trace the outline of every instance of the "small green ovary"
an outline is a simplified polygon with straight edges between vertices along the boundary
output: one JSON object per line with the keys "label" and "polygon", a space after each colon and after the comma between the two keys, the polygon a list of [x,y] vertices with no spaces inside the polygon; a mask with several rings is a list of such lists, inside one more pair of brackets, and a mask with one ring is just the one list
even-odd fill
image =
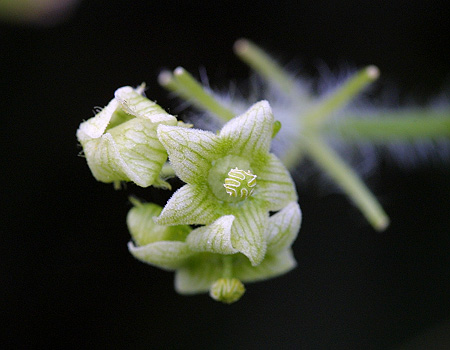
{"label": "small green ovary", "polygon": [[251,196],[253,192],[256,185],[256,181],[257,175],[254,175],[250,170],[246,171],[241,170],[236,167],[236,168],[230,170],[223,186],[225,187],[226,193],[232,197],[240,197],[241,199],[245,199],[250,196]]}

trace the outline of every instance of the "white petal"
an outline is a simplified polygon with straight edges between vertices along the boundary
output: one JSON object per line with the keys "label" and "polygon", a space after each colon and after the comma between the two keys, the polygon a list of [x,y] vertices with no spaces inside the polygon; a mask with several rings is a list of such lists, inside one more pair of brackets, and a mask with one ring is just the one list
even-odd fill
{"label": "white petal", "polygon": [[247,157],[247,158],[256,157],[261,153],[268,152],[270,147],[271,139],[273,128],[274,118],[268,101],[260,101],[254,105],[242,115],[234,118],[225,125],[220,132],[220,138],[226,142],[230,147],[230,153]]}
{"label": "white petal", "polygon": [[291,202],[283,209],[269,218],[269,223],[265,233],[267,244],[267,253],[274,254],[286,249],[286,248],[290,247],[295,240],[299,231],[302,217],[300,208],[297,202]]}
{"label": "white petal", "polygon": [[93,117],[84,122],[80,124],[79,128],[77,131],[77,137],[81,144],[87,141],[93,139],[101,137],[105,131],[112,118],[114,113],[117,112],[120,107],[120,103],[115,99],[114,99],[109,102],[109,104]]}
{"label": "white petal", "polygon": [[200,130],[181,127],[176,127],[161,125],[157,128],[159,140],[166,147],[170,161],[178,177],[187,183],[199,183],[205,180],[211,167],[211,162],[217,158],[220,150],[218,137],[211,132]]}
{"label": "white petal", "polygon": [[187,237],[186,242],[192,251],[217,253],[222,254],[233,254],[238,252],[232,245],[231,240],[231,229],[234,219],[234,215],[227,215],[221,217],[209,225],[198,228],[192,231]]}
{"label": "white petal", "polygon": [[264,258],[266,250],[266,243],[263,234],[268,222],[268,214],[263,208],[251,202],[250,202],[241,210],[235,213],[235,220],[232,227],[232,242],[234,247],[239,251],[248,257],[253,266],[258,265]]}
{"label": "white petal", "polygon": [[187,184],[174,193],[165,206],[159,217],[155,219],[155,222],[162,225],[199,224],[209,224],[219,217],[221,216],[221,211],[217,209],[218,201],[212,199],[213,195],[211,193],[207,185],[201,186]]}
{"label": "white petal", "polygon": [[297,201],[297,196],[294,183],[291,176],[288,171],[278,158],[271,153],[268,161],[264,163],[264,166],[253,169],[258,176],[257,181],[257,188],[254,195],[265,200],[269,206],[269,210],[274,211],[280,210],[292,201]]}
{"label": "white petal", "polygon": [[130,252],[136,259],[154,266],[167,270],[174,270],[184,265],[189,257],[191,257],[193,254],[184,242],[174,241],[162,241],[156,242],[140,247],[136,247],[132,242],[128,242],[128,248]]}

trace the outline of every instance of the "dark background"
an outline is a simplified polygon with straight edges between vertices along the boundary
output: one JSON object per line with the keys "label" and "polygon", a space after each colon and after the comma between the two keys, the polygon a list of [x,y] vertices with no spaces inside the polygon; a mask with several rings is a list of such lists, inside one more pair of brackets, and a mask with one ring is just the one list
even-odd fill
{"label": "dark background", "polygon": [[[325,195],[320,180],[297,185],[305,222],[294,246],[298,266],[293,272],[273,280],[247,286],[247,292],[240,302],[226,307],[204,295],[189,297],[177,295],[172,287],[173,275],[135,261],[127,251],[128,234],[124,218],[130,207],[126,197],[135,193],[149,201],[163,202],[157,191],[128,185],[125,190],[114,191],[112,187],[95,181],[80,153],[74,133],[81,121],[92,116],[93,107],[106,105],[118,86],[148,83],[147,95],[171,111],[179,104],[155,83],[159,70],[182,65],[197,76],[199,66],[206,67],[212,85],[226,87],[231,79],[246,80],[249,69],[232,55],[232,42],[243,36],[255,41],[286,63],[297,60],[308,75],[317,76],[317,66],[325,62],[333,71],[348,63],[358,67],[375,63],[382,72],[381,84],[396,85],[401,100],[425,102],[438,96],[449,87],[448,13],[443,1],[341,1],[306,1],[302,2],[248,1],[207,2],[183,1],[84,1],[66,20],[51,26],[0,23],[0,76],[2,115],[1,158],[2,162],[1,289],[1,313],[6,325],[1,347],[57,348],[61,347],[169,349],[392,349],[406,343],[405,348],[432,348],[430,340],[449,347],[450,300],[449,296],[450,200],[450,164],[425,163],[412,170],[384,162],[369,182],[393,221],[386,233],[375,233],[346,198],[338,194]],[[432,336],[417,340],[417,336],[431,330]]]}

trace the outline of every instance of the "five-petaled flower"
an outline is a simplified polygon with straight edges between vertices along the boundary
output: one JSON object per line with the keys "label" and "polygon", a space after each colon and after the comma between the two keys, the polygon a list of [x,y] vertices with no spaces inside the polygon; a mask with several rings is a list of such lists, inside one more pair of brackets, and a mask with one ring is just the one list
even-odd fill
{"label": "five-petaled flower", "polygon": [[[157,131],[159,140],[167,150],[171,164],[177,176],[187,184],[174,193],[155,222],[161,225],[181,225],[185,224],[208,225],[188,235],[187,243],[195,250],[214,253],[229,254],[242,253],[248,258],[253,266],[259,265],[264,259],[267,247],[264,232],[268,225],[269,211],[278,211],[297,198],[293,181],[288,171],[277,157],[269,152],[273,131],[274,119],[269,103],[264,100],[253,105],[248,111],[226,123],[217,135],[206,131],[159,124]],[[236,168],[241,169],[257,176],[256,183],[250,196],[231,196],[224,185],[230,171]]]}

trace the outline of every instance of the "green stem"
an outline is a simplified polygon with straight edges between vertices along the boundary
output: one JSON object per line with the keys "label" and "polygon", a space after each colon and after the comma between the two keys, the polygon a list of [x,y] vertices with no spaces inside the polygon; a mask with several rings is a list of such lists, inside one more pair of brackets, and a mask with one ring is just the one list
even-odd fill
{"label": "green stem", "polygon": [[384,113],[379,113],[364,119],[351,116],[345,118],[332,125],[324,127],[323,132],[331,134],[336,134],[348,141],[363,141],[383,143],[383,142],[409,140],[448,138],[450,137],[450,111],[429,111],[422,109],[423,110],[399,111],[391,111]]}
{"label": "green stem", "polygon": [[325,100],[319,101],[318,105],[310,111],[306,113],[304,120],[305,126],[317,127],[321,126],[324,122],[332,116],[333,112],[345,106],[349,102],[369,84],[378,78],[379,74],[378,68],[374,66],[368,66],[355,74],[351,77],[329,96]]}
{"label": "green stem", "polygon": [[175,69],[173,74],[167,71],[161,72],[158,78],[160,85],[169,90],[174,92],[182,98],[190,102],[198,108],[208,111],[216,115],[226,122],[234,117],[235,113],[216,100],[210,93],[206,92],[202,85],[198,82],[182,67],[179,67]]}
{"label": "green stem", "polygon": [[344,163],[342,159],[317,136],[309,136],[304,138],[306,149],[308,156],[340,186],[360,210],[369,222],[376,230],[381,231],[385,230],[389,224],[389,219],[379,203],[374,196],[354,171],[349,166]]}
{"label": "green stem", "polygon": [[289,94],[296,90],[296,86],[295,82],[278,64],[273,58],[268,55],[255,44],[245,39],[240,39],[234,43],[234,51],[236,55],[269,82],[275,83],[282,92]]}
{"label": "green stem", "polygon": [[223,272],[222,277],[225,278],[233,278],[233,257],[229,255],[224,255],[222,256],[223,268]]}

